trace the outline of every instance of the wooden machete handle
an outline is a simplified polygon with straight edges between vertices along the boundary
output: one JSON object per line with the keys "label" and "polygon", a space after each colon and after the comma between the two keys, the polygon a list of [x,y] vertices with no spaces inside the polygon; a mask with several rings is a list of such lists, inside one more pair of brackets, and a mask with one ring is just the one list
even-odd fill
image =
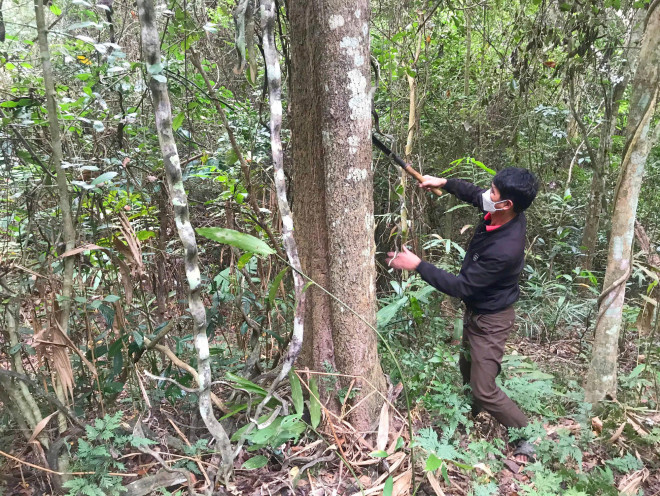
{"label": "wooden machete handle", "polygon": [[[424,180],[423,176],[410,165],[407,163],[404,169],[408,174],[414,178],[421,184]],[[437,196],[441,196],[443,193],[442,188],[431,188],[430,191]]]}

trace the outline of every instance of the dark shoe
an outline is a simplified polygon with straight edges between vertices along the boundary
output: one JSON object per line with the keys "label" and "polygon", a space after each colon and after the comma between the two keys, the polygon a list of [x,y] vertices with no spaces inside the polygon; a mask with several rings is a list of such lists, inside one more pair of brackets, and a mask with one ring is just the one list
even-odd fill
{"label": "dark shoe", "polygon": [[520,455],[527,457],[527,461],[532,463],[536,461],[536,453],[534,445],[526,440],[522,440],[517,443],[516,447],[513,452],[513,457]]}

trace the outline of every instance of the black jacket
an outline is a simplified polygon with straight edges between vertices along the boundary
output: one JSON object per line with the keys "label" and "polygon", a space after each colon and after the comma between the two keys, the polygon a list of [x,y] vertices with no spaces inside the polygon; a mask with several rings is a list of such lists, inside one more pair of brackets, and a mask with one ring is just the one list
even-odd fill
{"label": "black jacket", "polygon": [[[422,261],[417,269],[422,278],[438,290],[451,296],[461,298],[469,309],[477,313],[494,313],[504,309],[518,300],[520,292],[518,282],[520,274],[524,266],[524,254],[526,235],[526,216],[521,212],[508,222],[495,230],[487,231],[486,226],[490,224],[490,219],[480,222],[469,245],[459,275],[455,276],[426,262]],[[471,203],[483,212],[482,195],[485,190],[463,180],[449,179],[443,189],[465,202]]]}

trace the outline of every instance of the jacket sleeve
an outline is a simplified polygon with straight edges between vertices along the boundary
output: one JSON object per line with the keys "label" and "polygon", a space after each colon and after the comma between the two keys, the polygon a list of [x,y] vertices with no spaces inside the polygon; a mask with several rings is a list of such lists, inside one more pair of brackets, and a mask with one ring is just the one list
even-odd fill
{"label": "jacket sleeve", "polygon": [[469,182],[459,179],[448,179],[443,189],[457,197],[458,199],[471,204],[483,211],[482,198],[481,196],[485,190]]}
{"label": "jacket sleeve", "polygon": [[492,285],[497,282],[508,269],[509,263],[508,259],[493,259],[489,260],[480,260],[467,266],[465,271],[463,271],[458,275],[454,275],[427,262],[423,261],[419,264],[417,271],[424,280],[438,290],[451,296],[469,300],[474,295],[487,287]]}

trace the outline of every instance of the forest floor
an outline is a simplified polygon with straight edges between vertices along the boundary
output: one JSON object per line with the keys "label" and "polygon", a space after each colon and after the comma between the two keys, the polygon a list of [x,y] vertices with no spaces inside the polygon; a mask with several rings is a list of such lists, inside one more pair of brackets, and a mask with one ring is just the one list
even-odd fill
{"label": "forest floor", "polygon": [[[632,343],[620,357],[620,382],[625,386],[632,374],[637,386],[626,393],[627,405],[622,400],[609,402],[598,414],[583,411],[575,387],[585,375],[587,363],[579,337],[544,345],[525,339],[511,340],[503,366],[503,388],[523,387],[527,405],[538,412],[530,416],[536,430],[537,463],[520,464],[513,461],[512,450],[505,442],[509,434],[487,412],[472,418],[465,407],[460,390],[455,385],[433,396],[431,386],[422,399],[417,395],[411,413],[414,443],[411,443],[400,387],[391,387],[392,407],[383,409],[378,427],[366,441],[355,434],[350,424],[327,414],[317,430],[308,429],[296,443],[290,441],[249,453],[244,450],[236,461],[232,485],[228,488],[216,484],[216,494],[271,495],[421,495],[566,495],[570,496],[603,494],[660,495],[660,412],[646,405],[656,405],[655,383],[642,381],[643,388],[639,387],[639,351]],[[213,466],[219,461],[216,453],[172,448],[171,437],[178,437],[190,447],[188,439],[174,424],[185,430],[184,424],[171,421],[181,418],[181,412],[164,399],[153,411],[146,426],[159,445],[154,447],[168,463],[187,461],[185,467],[195,473],[192,486],[200,488],[215,478]],[[5,459],[0,465],[0,494],[49,494],[43,473]],[[160,468],[153,458],[127,446],[123,453],[111,453],[125,464],[125,472],[141,477],[155,474]],[[144,494],[186,494],[185,484]],[[43,464],[25,447],[15,449],[36,466]],[[266,460],[259,468],[246,468],[245,462],[256,455]],[[134,416],[126,411],[123,418],[127,421]],[[434,405],[445,411],[439,415],[434,410]]]}
{"label": "forest floor", "polygon": [[[408,443],[405,419],[395,414],[390,416],[386,458],[373,458],[376,447],[366,442],[350,441],[350,434],[338,433],[337,428],[326,430],[324,443],[301,444],[293,448],[283,464],[271,464],[258,470],[236,471],[236,485],[232,493],[257,495],[274,494],[295,494],[305,495],[360,495],[389,494],[393,496],[410,494],[427,495],[546,495],[643,494],[647,496],[660,495],[660,472],[659,443],[645,438],[657,435],[660,424],[660,411],[644,407],[640,406],[629,407],[613,401],[610,409],[602,412],[605,420],[594,414],[589,415],[589,436],[582,435],[585,428],[569,411],[565,416],[557,415],[550,421],[542,416],[532,417],[542,426],[544,435],[539,439],[545,446],[537,464],[520,464],[513,461],[512,449],[498,440],[507,439],[507,431],[487,413],[479,413],[468,432],[460,425],[457,431],[455,446],[459,453],[477,446],[486,447],[483,459],[476,463],[444,461],[429,466],[429,453],[422,448],[417,449],[416,461],[412,461],[409,450],[396,450],[397,437],[402,436]],[[578,338],[554,342],[543,346],[526,339],[511,344],[507,350],[509,357],[523,358],[537,364],[543,364],[543,372],[580,381],[586,374],[586,362]],[[415,435],[430,426],[440,434],[433,424],[433,413],[416,407],[412,413]],[[632,347],[621,356],[622,375],[633,370],[638,359],[636,347]],[[324,461],[325,455],[337,450],[338,443],[353,473],[335,455],[332,462]],[[300,467],[295,458],[302,458],[306,461],[304,477],[299,477]],[[392,475],[392,484],[386,488],[386,480]]]}

